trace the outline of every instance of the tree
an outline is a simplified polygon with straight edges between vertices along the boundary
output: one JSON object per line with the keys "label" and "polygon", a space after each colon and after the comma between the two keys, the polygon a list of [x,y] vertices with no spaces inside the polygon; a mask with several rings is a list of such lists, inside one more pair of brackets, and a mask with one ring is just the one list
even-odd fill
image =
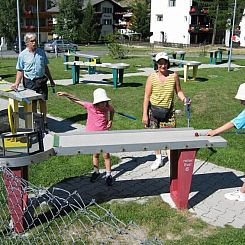
{"label": "tree", "polygon": [[148,0],[137,0],[131,5],[131,9],[133,14],[132,21],[132,30],[138,33],[141,33],[143,39],[148,38],[150,35],[150,5]]}
{"label": "tree", "polygon": [[17,9],[16,0],[1,0],[0,9],[0,37],[5,37],[7,43],[10,44],[14,41],[17,35]]}
{"label": "tree", "polygon": [[[212,45],[214,45],[216,37],[217,31],[218,30],[222,30],[224,33],[227,28],[227,21],[232,18],[233,14],[234,0],[217,0],[209,1],[201,0],[197,0],[196,2],[200,8],[205,7],[209,8],[208,9],[208,15],[213,24],[213,28]],[[242,16],[241,14],[245,6],[244,0],[237,0],[236,22],[237,26],[240,22]]]}
{"label": "tree", "polygon": [[66,39],[76,42],[80,41],[80,34],[82,19],[82,5],[80,0],[61,0],[59,4],[59,9],[60,11],[57,17],[57,24],[55,28],[55,32],[60,36]]}
{"label": "tree", "polygon": [[91,4],[90,0],[89,1],[86,7],[86,8],[83,13],[83,17],[81,29],[81,40],[85,41],[88,43],[91,41],[98,41],[98,38],[99,40],[101,30],[100,25],[97,21],[93,6]]}

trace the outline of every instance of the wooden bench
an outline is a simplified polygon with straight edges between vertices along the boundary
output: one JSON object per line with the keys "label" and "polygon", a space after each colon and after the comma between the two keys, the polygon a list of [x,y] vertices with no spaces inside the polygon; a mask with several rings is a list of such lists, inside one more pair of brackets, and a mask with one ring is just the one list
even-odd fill
{"label": "wooden bench", "polygon": [[112,69],[113,80],[113,84],[114,88],[118,88],[117,87],[122,85],[123,81],[123,79],[124,69],[129,67],[131,65],[124,63],[105,63],[97,64],[94,62],[89,62],[75,61],[73,62],[66,62],[63,64],[67,65],[71,65],[72,67],[72,76],[73,84],[79,83],[80,69],[80,67],[85,66],[83,67],[88,67],[91,69],[95,70],[95,67],[109,68]]}

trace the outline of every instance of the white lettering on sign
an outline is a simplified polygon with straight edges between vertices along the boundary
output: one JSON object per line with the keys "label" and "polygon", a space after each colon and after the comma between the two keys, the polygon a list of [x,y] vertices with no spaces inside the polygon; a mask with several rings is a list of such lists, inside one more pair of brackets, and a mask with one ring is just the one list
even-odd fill
{"label": "white lettering on sign", "polygon": [[183,162],[184,168],[186,172],[189,172],[193,163],[193,159],[187,159],[183,160]]}

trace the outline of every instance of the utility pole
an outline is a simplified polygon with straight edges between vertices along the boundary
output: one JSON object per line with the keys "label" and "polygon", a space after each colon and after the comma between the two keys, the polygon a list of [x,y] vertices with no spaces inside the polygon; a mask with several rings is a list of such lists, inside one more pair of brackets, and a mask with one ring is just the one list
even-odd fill
{"label": "utility pole", "polygon": [[38,47],[40,42],[39,39],[39,24],[40,26],[39,21],[39,1],[37,0],[37,39]]}
{"label": "utility pole", "polygon": [[237,0],[235,0],[234,5],[233,17],[232,26],[232,31],[230,39],[230,47],[229,51],[228,64],[228,71],[230,71],[231,64],[232,52],[233,40],[234,30],[235,20],[236,12]]}
{"label": "utility pole", "polygon": [[17,0],[17,17],[18,31],[18,40],[19,50],[19,54],[22,50],[21,48],[22,44],[21,46],[22,42],[21,37],[20,20],[20,13],[19,4],[19,0]]}

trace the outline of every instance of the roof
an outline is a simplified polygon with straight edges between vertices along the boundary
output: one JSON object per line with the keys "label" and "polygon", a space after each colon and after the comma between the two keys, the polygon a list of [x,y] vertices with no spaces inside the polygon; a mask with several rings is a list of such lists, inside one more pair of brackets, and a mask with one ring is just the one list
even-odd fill
{"label": "roof", "polygon": [[[90,0],[92,7],[93,6],[105,1],[105,0]],[[116,2],[118,1],[112,0],[106,0],[108,1],[113,3],[121,7],[123,7],[119,4],[121,3]],[[84,0],[84,7],[86,7],[89,1],[89,0]]]}

